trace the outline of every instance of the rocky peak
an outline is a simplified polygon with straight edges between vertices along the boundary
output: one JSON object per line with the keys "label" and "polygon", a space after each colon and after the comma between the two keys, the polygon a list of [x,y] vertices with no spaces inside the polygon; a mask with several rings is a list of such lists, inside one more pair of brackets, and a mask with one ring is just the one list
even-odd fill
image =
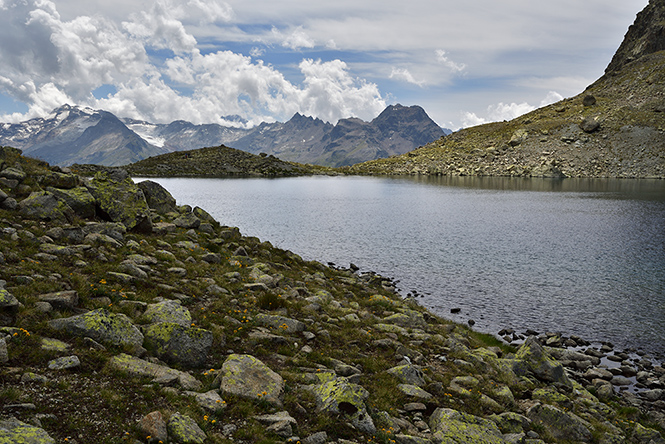
{"label": "rocky peak", "polygon": [[625,65],[645,55],[660,51],[665,50],[665,0],[650,0],[649,4],[638,14],[635,21],[629,28],[622,43],[605,71],[606,74],[611,74],[618,71]]}

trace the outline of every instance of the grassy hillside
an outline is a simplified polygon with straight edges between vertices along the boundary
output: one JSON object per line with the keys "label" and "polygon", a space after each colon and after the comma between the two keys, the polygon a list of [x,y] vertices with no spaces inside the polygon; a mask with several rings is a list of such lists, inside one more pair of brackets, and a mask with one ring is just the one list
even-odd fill
{"label": "grassy hillside", "polygon": [[665,50],[644,56],[601,78],[580,95],[534,111],[508,122],[497,122],[461,130],[404,155],[362,163],[343,170],[348,173],[385,175],[394,174],[457,175],[539,177],[606,177],[665,178]]}

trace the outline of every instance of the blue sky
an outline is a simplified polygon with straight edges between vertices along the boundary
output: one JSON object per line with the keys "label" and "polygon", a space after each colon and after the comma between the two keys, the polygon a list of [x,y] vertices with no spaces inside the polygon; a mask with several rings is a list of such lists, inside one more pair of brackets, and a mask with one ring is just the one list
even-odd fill
{"label": "blue sky", "polygon": [[240,115],[252,125],[265,121],[287,121],[296,111],[334,123],[340,118],[355,116],[369,121],[390,104],[421,105],[440,126],[456,129],[489,121],[508,119],[538,107],[577,94],[600,77],[637,13],[645,7],[648,0],[552,0],[546,3],[529,0],[475,0],[463,3],[449,0],[373,1],[223,0],[0,0],[0,122],[16,122],[49,114],[52,109],[66,103],[108,110],[119,116],[164,123],[179,119],[200,123],[228,123],[223,116]]}

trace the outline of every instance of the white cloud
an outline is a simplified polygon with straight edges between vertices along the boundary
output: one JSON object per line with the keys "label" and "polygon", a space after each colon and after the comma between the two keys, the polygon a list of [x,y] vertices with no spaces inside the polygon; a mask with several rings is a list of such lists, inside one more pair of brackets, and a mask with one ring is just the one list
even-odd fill
{"label": "white cloud", "polygon": [[[494,104],[487,107],[486,115],[484,117],[468,111],[462,114],[462,127],[469,127],[483,124],[491,122],[501,121],[505,120],[508,121],[532,111],[537,108],[525,102],[519,103],[514,103],[507,104],[500,102],[498,104]],[[539,106],[542,107],[555,103],[563,99],[562,95],[555,91],[549,91],[545,97],[541,101]]]}
{"label": "white cloud", "polygon": [[543,107],[560,101],[564,98],[562,95],[555,91],[549,91],[545,98],[540,102],[540,107]]}
{"label": "white cloud", "polygon": [[420,81],[415,79],[408,69],[404,68],[399,68],[393,67],[390,76],[391,79],[395,79],[405,81],[408,83],[414,84],[422,87],[425,82],[421,80]]}
{"label": "white cloud", "polygon": [[457,63],[451,60],[446,56],[446,52],[440,48],[435,51],[436,57],[438,62],[442,64],[448,68],[453,72],[459,72],[463,71],[467,66],[464,64]]}
{"label": "white cloud", "polygon": [[298,26],[298,27],[291,31],[289,35],[285,37],[283,37],[282,33],[275,28],[273,28],[273,32],[275,36],[282,39],[281,46],[292,49],[297,51],[303,48],[313,48],[315,45],[314,41],[311,38],[304,30],[302,26]]}
{"label": "white cloud", "polygon": [[257,47],[253,47],[250,51],[250,55],[253,57],[257,58],[262,56],[265,52],[265,50]]}

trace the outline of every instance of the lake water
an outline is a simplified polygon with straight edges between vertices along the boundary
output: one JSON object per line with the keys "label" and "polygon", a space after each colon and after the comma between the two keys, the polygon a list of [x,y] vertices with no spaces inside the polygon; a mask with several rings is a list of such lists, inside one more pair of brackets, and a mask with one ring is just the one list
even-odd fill
{"label": "lake water", "polygon": [[[665,181],[633,180],[561,180],[494,178],[445,178],[304,177],[276,179],[153,179],[169,190],[179,203],[202,207],[224,225],[240,227],[241,232],[297,253],[305,258],[347,266],[351,263],[401,281],[397,284],[403,296],[415,289],[421,296],[418,301],[439,315],[461,322],[473,319],[478,330],[494,333],[509,326],[520,332],[530,329],[575,334],[591,341],[608,340],[619,348],[636,347],[662,358],[665,354]],[[461,308],[460,314],[450,314],[451,308]]]}

